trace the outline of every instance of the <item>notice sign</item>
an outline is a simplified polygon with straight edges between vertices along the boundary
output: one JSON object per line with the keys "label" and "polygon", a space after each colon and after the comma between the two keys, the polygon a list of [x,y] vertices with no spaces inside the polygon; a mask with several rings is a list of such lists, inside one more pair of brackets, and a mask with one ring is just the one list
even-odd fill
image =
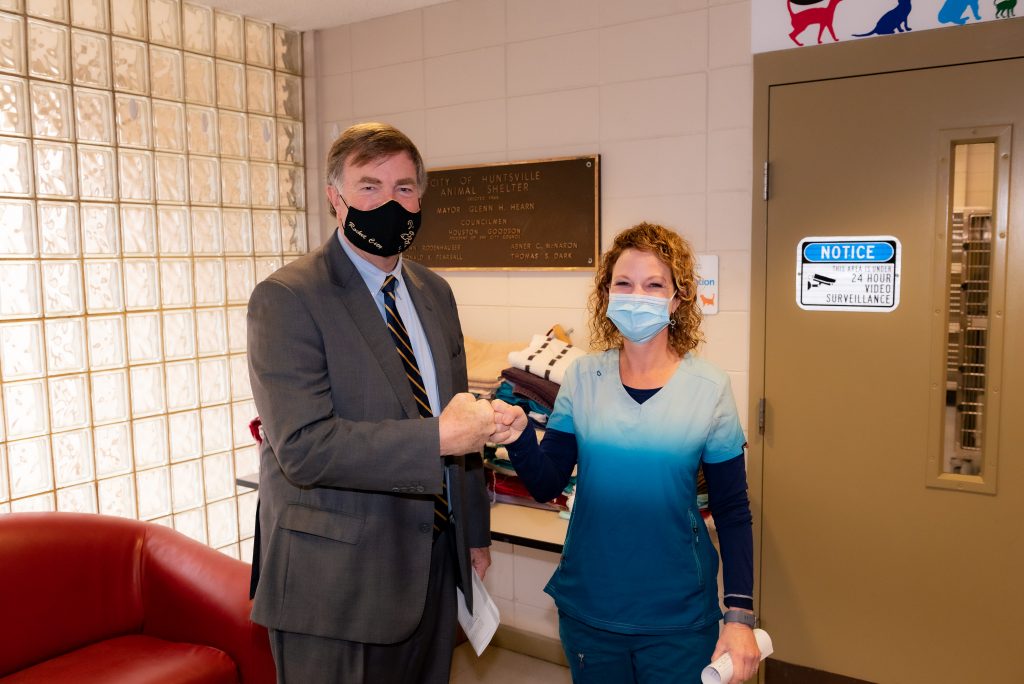
{"label": "notice sign", "polygon": [[899,303],[901,264],[901,246],[898,238],[891,236],[840,236],[836,237],[808,237],[800,241],[797,252],[796,300],[801,309],[812,310],[871,312],[889,312],[895,310]]}

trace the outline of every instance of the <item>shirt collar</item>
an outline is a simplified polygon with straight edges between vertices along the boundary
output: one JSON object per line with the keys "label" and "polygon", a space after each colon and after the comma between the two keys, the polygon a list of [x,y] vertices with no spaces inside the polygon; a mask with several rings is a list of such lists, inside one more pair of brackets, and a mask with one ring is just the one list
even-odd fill
{"label": "shirt collar", "polygon": [[388,275],[393,275],[398,282],[401,289],[405,286],[402,274],[403,257],[400,253],[395,267],[392,271],[386,272],[378,268],[358,254],[350,244],[343,236],[342,231],[338,230],[336,234],[343,249],[361,276],[370,292],[375,296],[381,291],[384,281]]}

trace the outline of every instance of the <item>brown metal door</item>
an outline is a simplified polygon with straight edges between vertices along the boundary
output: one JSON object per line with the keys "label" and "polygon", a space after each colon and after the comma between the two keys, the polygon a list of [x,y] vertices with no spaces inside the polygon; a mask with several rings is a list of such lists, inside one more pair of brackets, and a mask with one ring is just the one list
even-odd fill
{"label": "brown metal door", "polygon": [[[1024,223],[1024,58],[999,61],[775,86],[770,90],[768,136],[771,178],[767,217],[764,365],[766,420],[762,458],[760,600],[762,623],[773,637],[778,660],[877,683],[1024,681],[1018,643],[1024,606],[1021,578],[1024,559],[1024,365],[1018,357],[1024,338]],[[1001,327],[993,356],[1002,355],[998,376],[988,379],[999,434],[988,435],[998,447],[986,464],[989,487],[936,486],[936,450],[941,448],[941,405],[945,336],[945,206],[949,164],[941,143],[954,128],[965,135],[1004,129],[997,168],[1008,218],[1000,237],[1007,271],[1018,275],[997,283],[1003,301],[991,319]],[[797,244],[808,236],[870,236],[895,235],[903,246],[899,306],[890,313],[807,311],[796,302]]]}

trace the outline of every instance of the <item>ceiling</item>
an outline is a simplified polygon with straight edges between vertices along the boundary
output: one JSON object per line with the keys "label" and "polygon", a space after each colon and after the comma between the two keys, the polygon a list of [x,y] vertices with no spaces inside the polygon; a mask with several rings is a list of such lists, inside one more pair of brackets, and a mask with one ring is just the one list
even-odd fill
{"label": "ceiling", "polygon": [[288,28],[303,31],[329,28],[442,3],[448,0],[200,0],[201,4],[215,8],[278,24]]}

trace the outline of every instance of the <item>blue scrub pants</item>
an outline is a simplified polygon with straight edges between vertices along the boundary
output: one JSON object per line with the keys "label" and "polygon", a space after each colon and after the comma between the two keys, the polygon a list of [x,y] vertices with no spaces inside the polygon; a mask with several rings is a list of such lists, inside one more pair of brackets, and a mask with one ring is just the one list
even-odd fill
{"label": "blue scrub pants", "polygon": [[621,634],[594,628],[559,611],[560,637],[570,668],[574,684],[699,684],[701,671],[710,663],[719,634],[719,626],[717,622],[698,630],[655,635]]}

